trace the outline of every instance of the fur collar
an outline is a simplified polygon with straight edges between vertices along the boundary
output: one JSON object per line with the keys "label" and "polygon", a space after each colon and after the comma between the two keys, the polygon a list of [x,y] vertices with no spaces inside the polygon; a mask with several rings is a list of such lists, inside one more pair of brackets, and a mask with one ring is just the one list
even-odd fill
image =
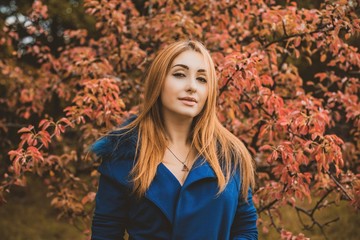
{"label": "fur collar", "polygon": [[[110,132],[105,136],[99,139],[94,143],[93,143],[91,147],[91,151],[95,153],[99,157],[103,159],[109,159],[113,160],[120,159],[125,159],[123,158],[130,159],[128,158],[134,159],[135,155],[138,133],[137,129],[129,132],[125,134],[125,130],[115,130]],[[132,122],[137,116],[133,115],[124,122],[120,127],[125,126]]]}

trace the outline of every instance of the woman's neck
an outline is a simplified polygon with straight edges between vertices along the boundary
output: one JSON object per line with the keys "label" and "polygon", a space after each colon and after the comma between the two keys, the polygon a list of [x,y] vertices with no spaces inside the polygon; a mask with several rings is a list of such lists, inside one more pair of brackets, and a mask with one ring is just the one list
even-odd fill
{"label": "woman's neck", "polygon": [[170,144],[173,145],[180,145],[185,146],[189,144],[189,135],[191,130],[191,126],[193,118],[171,116],[167,115],[169,116],[163,116],[163,117],[165,128],[167,132],[167,136]]}

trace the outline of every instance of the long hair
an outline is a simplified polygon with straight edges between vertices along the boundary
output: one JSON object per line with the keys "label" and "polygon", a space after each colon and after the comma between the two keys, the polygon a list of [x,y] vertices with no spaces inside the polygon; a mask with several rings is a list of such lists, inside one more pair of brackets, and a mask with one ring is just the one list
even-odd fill
{"label": "long hair", "polygon": [[136,127],[138,131],[138,140],[136,150],[137,156],[137,160],[130,174],[133,182],[134,191],[138,197],[143,196],[150,185],[155,176],[158,165],[161,163],[168,142],[166,138],[166,133],[161,114],[161,105],[160,96],[164,83],[166,77],[171,67],[173,60],[181,53],[189,50],[201,53],[205,60],[208,68],[207,72],[208,84],[208,96],[205,104],[202,110],[193,120],[190,139],[198,154],[203,156],[213,169],[217,177],[218,183],[218,194],[224,190],[230,178],[236,171],[240,171],[241,177],[241,188],[243,199],[247,199],[249,186],[254,186],[254,170],[252,157],[242,142],[224,127],[223,127],[216,115],[216,107],[218,87],[214,64],[210,55],[206,48],[200,42],[192,40],[186,40],[173,43],[162,50],[155,58],[149,68],[145,77],[144,96],[144,100],[141,111],[136,119],[129,124],[121,128],[121,131],[125,129],[130,131]]}

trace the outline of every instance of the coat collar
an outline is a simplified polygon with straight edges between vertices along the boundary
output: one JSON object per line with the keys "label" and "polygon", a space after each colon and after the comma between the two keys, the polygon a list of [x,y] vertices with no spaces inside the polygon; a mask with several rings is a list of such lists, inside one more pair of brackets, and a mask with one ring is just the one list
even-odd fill
{"label": "coat collar", "polygon": [[177,203],[180,195],[182,191],[186,191],[189,186],[199,181],[210,178],[217,178],[213,170],[208,163],[201,155],[195,162],[192,167],[182,187],[177,179],[163,163],[160,163],[158,166],[156,175],[145,195],[145,197],[155,204],[163,213],[171,223],[173,223],[175,215]]}
{"label": "coat collar", "polygon": [[[177,179],[163,163],[158,164],[156,175],[144,196],[159,208],[172,225],[175,217],[176,208],[179,197],[182,191],[186,191],[192,185],[205,179],[214,179],[217,177],[207,161],[205,161],[204,157],[200,156],[195,162],[192,167],[182,187]],[[106,170],[114,180],[130,189],[132,188],[132,183],[129,174],[134,164],[133,158],[122,159],[124,158],[117,158],[110,162]],[[99,170],[102,174],[106,174],[100,167]]]}
{"label": "coat collar", "polygon": [[[203,156],[199,156],[195,161],[182,187],[175,176],[168,170],[164,164],[160,163],[157,168],[157,172],[149,188],[145,194],[145,197],[156,205],[163,213],[171,223],[173,223],[176,207],[180,192],[185,190],[191,185],[204,179],[212,178],[216,178],[215,173]],[[112,135],[111,134],[106,137],[99,140],[92,146],[92,150],[98,155],[103,157],[103,162],[98,169],[102,174],[107,175],[119,183],[131,189],[132,187],[132,183],[129,174],[136,162],[135,155],[137,139],[137,130],[127,135],[120,137]]]}
{"label": "coat collar", "polygon": [[[186,191],[192,185],[205,179],[214,179],[217,177],[207,161],[205,161],[203,157],[199,157],[193,165],[182,187],[175,176],[170,172],[162,162],[158,165],[156,174],[149,188],[145,194],[145,197],[159,208],[169,221],[172,224],[174,220],[178,199],[182,191]],[[99,171],[103,174],[108,175],[118,183],[130,189],[132,188],[132,183],[129,174],[133,166],[134,161],[130,159],[116,159],[106,164],[102,164],[99,168]]]}
{"label": "coat collar", "polygon": [[195,161],[184,183],[183,188],[188,186],[198,181],[208,178],[216,178],[215,172],[214,171],[211,167],[210,165],[203,156],[199,156]]}

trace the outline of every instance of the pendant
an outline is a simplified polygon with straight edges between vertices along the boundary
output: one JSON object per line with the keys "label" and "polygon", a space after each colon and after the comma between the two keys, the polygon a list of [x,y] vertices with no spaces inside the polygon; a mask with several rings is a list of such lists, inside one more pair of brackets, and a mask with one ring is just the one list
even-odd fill
{"label": "pendant", "polygon": [[182,171],[184,171],[188,172],[189,170],[189,168],[185,165],[183,165]]}

